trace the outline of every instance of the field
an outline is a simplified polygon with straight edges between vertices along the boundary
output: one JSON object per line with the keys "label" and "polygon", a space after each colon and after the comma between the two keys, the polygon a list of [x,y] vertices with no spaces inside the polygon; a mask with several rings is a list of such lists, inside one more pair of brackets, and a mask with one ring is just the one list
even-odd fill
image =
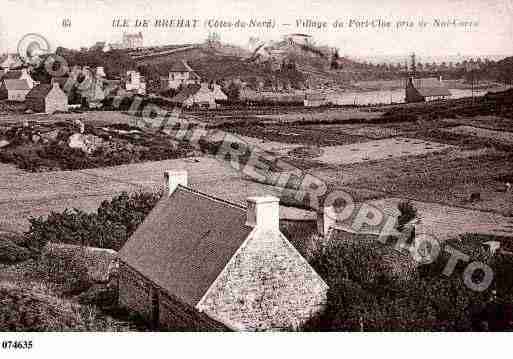
{"label": "field", "polygon": [[492,130],[485,128],[476,127],[464,125],[458,126],[445,130],[451,133],[463,135],[467,135],[499,142],[508,145],[513,145],[513,132],[506,132],[503,130]]}

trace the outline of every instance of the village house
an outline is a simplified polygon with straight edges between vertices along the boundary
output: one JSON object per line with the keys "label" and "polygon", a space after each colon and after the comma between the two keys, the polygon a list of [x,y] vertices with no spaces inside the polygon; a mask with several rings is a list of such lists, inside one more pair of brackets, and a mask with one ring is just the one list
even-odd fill
{"label": "village house", "polygon": [[0,89],[0,99],[6,99],[10,101],[14,101],[21,102],[25,101],[26,96],[29,92],[31,90],[26,80],[12,79],[6,79],[1,82]]}
{"label": "village house", "polygon": [[209,84],[205,83],[199,84],[191,84],[187,85],[175,96],[170,101],[184,108],[200,107],[212,109],[217,108],[219,101],[226,101],[228,98],[219,85],[214,83]]}
{"label": "village house", "polygon": [[51,84],[40,84],[34,87],[26,96],[26,104],[29,109],[35,112],[43,112],[49,114],[59,111],[68,111],[68,97],[64,91],[60,87],[59,82],[54,82]]}
{"label": "village house", "polygon": [[188,187],[187,171],[166,171],[167,191],[165,195],[119,252],[119,304],[136,312],[156,327],[177,330],[232,330],[243,331],[286,330],[297,329],[325,307],[328,288],[326,284],[281,232],[279,228],[279,199],[272,197],[252,197],[247,199],[247,208],[197,191]]}
{"label": "village house", "polygon": [[190,66],[185,61],[181,61],[174,64],[169,71],[168,78],[161,78],[161,87],[164,89],[171,89],[175,90],[182,86],[193,84],[199,84],[200,80],[200,76],[194,72]]}
{"label": "village house", "polygon": [[440,79],[434,78],[424,78],[414,79],[413,77],[409,77],[406,83],[405,95],[405,99],[407,103],[423,102],[429,101],[440,100],[448,99],[451,95],[450,91],[444,84],[441,77]]}
{"label": "village house", "polygon": [[138,71],[132,70],[128,70],[126,76],[125,85],[125,89],[128,91],[133,92],[137,94],[144,95],[146,94],[146,84],[145,79]]}
{"label": "village house", "polygon": [[31,76],[26,68],[22,68],[24,69],[16,70],[10,70],[3,75],[1,79],[4,80],[8,79],[17,80],[25,80],[30,89],[31,89],[36,85],[38,84]]}

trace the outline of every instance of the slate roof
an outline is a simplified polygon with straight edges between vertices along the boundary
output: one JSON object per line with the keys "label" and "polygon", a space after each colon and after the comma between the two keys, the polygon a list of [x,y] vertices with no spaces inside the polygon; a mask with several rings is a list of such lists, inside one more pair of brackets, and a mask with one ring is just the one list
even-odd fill
{"label": "slate roof", "polygon": [[418,92],[424,97],[452,96],[447,87],[437,78],[420,78],[418,79],[414,79],[413,83]]}
{"label": "slate roof", "polygon": [[30,90],[30,88],[26,80],[12,79],[4,79],[3,81],[7,90],[9,91],[20,90]]}
{"label": "slate roof", "polygon": [[180,92],[171,99],[172,102],[178,103],[182,103],[195,94],[200,90],[201,86],[202,85],[196,84],[189,84],[184,87]]}
{"label": "slate roof", "polygon": [[53,85],[49,84],[40,84],[32,88],[32,89],[26,96],[27,99],[34,98],[46,98],[46,97],[51,90]]}
{"label": "slate roof", "polygon": [[120,251],[119,256],[121,260],[172,295],[193,307],[197,304],[253,229],[246,225],[246,208],[212,197],[188,188],[179,186],[171,196],[162,199]]}
{"label": "slate roof", "polygon": [[443,87],[433,87],[431,88],[421,88],[417,89],[422,96],[425,97],[430,97],[447,96],[451,96],[451,93],[447,88]]}
{"label": "slate roof", "polygon": [[18,79],[21,77],[22,73],[22,71],[20,70],[11,70],[4,74],[3,79]]}

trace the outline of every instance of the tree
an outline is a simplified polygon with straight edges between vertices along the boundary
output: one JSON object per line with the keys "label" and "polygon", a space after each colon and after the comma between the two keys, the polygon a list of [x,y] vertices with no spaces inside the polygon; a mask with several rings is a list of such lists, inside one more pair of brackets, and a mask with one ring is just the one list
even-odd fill
{"label": "tree", "polygon": [[231,82],[226,90],[226,94],[228,98],[229,101],[238,101],[240,98],[240,93],[241,89],[240,86],[233,82]]}

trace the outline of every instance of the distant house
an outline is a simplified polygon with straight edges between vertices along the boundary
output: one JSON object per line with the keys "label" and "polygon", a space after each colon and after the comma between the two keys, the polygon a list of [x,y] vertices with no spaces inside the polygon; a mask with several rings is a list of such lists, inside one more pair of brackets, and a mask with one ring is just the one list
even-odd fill
{"label": "distant house", "polygon": [[1,82],[0,89],[0,99],[6,99],[10,101],[14,101],[21,102],[25,101],[26,96],[29,92],[31,90],[26,80],[12,79],[5,79]]}
{"label": "distant house", "polygon": [[28,72],[29,71],[25,68],[18,70],[10,70],[7,72],[2,76],[2,80],[8,79],[25,80],[27,83],[30,89],[32,89],[38,82],[35,81]]}
{"label": "distant house", "polygon": [[451,94],[448,88],[444,84],[441,78],[440,79],[434,78],[426,78],[416,79],[409,77],[406,83],[405,95],[405,99],[407,103],[423,102],[437,100],[441,100],[449,98]]}
{"label": "distant house", "polygon": [[225,101],[228,99],[218,84],[211,84],[204,83],[200,84],[193,84],[187,85],[175,96],[170,100],[183,108],[199,107],[212,109],[218,107],[218,101]]}
{"label": "distant house", "polygon": [[67,111],[68,107],[68,98],[65,92],[60,87],[58,82],[54,82],[51,84],[40,84],[34,87],[26,96],[26,104],[28,108],[35,112],[44,112],[50,114],[59,111]]}
{"label": "distant house", "polygon": [[131,309],[158,327],[176,330],[235,330],[239,331],[286,330],[298,328],[325,307],[328,286],[279,230],[279,200],[274,197],[249,197],[247,208],[210,196],[187,187],[187,173],[183,171],[167,172],[168,191],[165,197],[161,200],[119,252],[119,301],[121,306]]}
{"label": "distant house", "polygon": [[146,93],[146,83],[144,78],[139,72],[134,70],[129,70],[131,71],[127,71],[125,85],[125,89],[128,91],[135,92],[136,94],[145,95]]}
{"label": "distant house", "polygon": [[329,104],[329,102],[326,95],[325,95],[321,93],[306,93],[305,95],[304,106],[307,107],[316,107],[325,106]]}
{"label": "distant house", "polygon": [[198,84],[201,80],[199,75],[196,74],[188,64],[184,61],[181,61],[174,64],[169,71],[168,78],[166,79],[162,79],[162,87],[165,89],[177,89],[181,86],[192,84]]}

